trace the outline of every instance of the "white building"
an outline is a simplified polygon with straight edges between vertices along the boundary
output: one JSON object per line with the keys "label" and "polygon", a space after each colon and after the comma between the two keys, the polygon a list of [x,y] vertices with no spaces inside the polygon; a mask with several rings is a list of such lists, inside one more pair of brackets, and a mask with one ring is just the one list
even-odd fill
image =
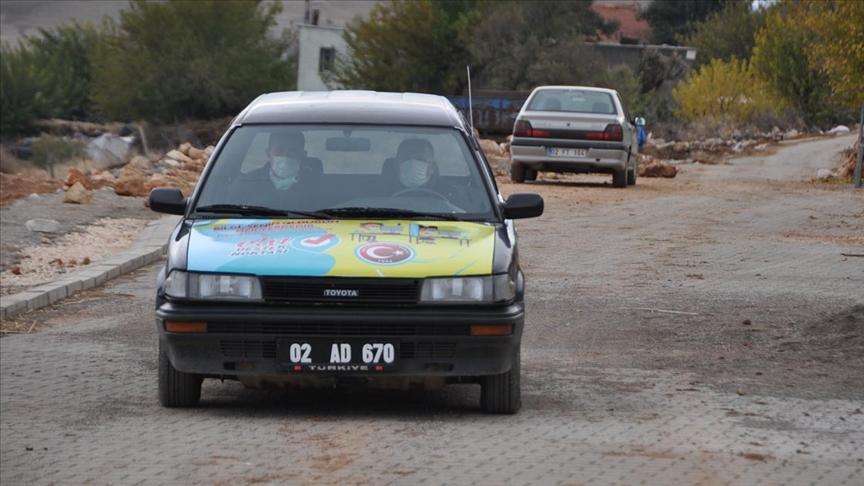
{"label": "white building", "polygon": [[299,26],[298,40],[299,50],[297,81],[297,89],[301,91],[318,91],[330,89],[322,79],[322,75],[332,69],[337,54],[344,55],[347,50],[347,46],[342,36],[343,28],[306,24]]}

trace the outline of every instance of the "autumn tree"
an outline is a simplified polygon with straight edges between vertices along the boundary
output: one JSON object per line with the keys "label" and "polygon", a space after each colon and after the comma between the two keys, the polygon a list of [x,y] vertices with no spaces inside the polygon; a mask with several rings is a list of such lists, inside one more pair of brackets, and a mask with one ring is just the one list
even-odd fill
{"label": "autumn tree", "polygon": [[331,88],[366,89],[385,91],[411,91],[444,94],[458,93],[466,83],[465,66],[469,64],[469,54],[460,40],[462,31],[476,19],[477,5],[474,1],[451,2],[444,0],[393,0],[373,6],[368,18],[357,18],[347,25],[343,34],[350,53],[344,56],[338,56],[333,70],[324,79]]}
{"label": "autumn tree", "polygon": [[752,59],[752,65],[760,79],[766,81],[771,91],[785,100],[788,105],[803,114],[808,124],[821,124],[831,121],[833,115],[837,110],[827,102],[831,92],[827,74],[813,64],[807,54],[815,40],[815,36],[800,26],[793,16],[788,15],[788,9],[775,7],[768,14],[765,27],[758,33]]}
{"label": "autumn tree", "polygon": [[828,82],[832,90],[831,96],[832,100],[852,110],[859,110],[864,104],[864,39],[864,2],[843,0],[782,0],[776,8],[789,15],[792,24],[804,28],[811,36],[812,43],[806,51],[806,55],[811,64],[826,74]]}
{"label": "autumn tree", "polygon": [[99,113],[111,119],[140,119],[159,123],[177,119],[217,117],[236,114],[253,99],[264,92],[295,89],[296,85],[296,59],[288,55],[293,39],[293,32],[287,31],[277,38],[271,34],[282,6],[280,2],[246,1],[212,1],[169,0],[164,2],[132,0],[128,10],[121,11],[119,22],[111,22],[106,27],[110,38],[97,49],[93,59],[94,74],[92,98]]}

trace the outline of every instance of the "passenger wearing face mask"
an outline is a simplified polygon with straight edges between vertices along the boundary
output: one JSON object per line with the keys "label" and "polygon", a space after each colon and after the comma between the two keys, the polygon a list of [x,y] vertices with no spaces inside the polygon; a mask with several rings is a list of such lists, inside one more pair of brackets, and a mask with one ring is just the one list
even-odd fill
{"label": "passenger wearing face mask", "polygon": [[395,160],[399,180],[404,187],[403,191],[407,189],[424,189],[435,190],[435,184],[437,177],[437,166],[433,158],[434,154],[433,148],[430,142],[424,139],[405,139],[399,146]]}
{"label": "passenger wearing face mask", "polygon": [[310,163],[316,163],[320,166],[320,161],[306,157],[305,146],[305,140],[302,133],[297,131],[271,133],[267,153],[268,161],[264,166],[243,175],[238,182],[243,185],[245,202],[251,204],[286,209],[303,203],[313,189],[308,186],[304,171],[308,174]]}

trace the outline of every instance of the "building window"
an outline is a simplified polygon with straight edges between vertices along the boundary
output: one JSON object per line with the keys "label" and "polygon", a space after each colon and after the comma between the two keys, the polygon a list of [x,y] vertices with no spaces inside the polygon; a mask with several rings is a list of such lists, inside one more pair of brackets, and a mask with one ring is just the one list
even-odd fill
{"label": "building window", "polygon": [[335,60],[335,48],[321,48],[319,58],[319,72],[328,72],[332,70]]}

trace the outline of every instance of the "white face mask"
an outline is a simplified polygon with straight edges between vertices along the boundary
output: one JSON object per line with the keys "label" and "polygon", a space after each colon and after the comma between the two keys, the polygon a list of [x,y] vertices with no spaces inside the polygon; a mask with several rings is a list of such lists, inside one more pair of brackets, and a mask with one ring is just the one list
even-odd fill
{"label": "white face mask", "polygon": [[271,167],[270,178],[275,187],[281,189],[287,189],[294,185],[297,181],[296,177],[299,170],[300,161],[296,159],[280,156],[273,156],[271,163]]}
{"label": "white face mask", "polygon": [[424,184],[429,180],[428,171],[429,163],[421,160],[412,159],[401,162],[400,169],[400,179],[403,184],[408,187],[418,187]]}

